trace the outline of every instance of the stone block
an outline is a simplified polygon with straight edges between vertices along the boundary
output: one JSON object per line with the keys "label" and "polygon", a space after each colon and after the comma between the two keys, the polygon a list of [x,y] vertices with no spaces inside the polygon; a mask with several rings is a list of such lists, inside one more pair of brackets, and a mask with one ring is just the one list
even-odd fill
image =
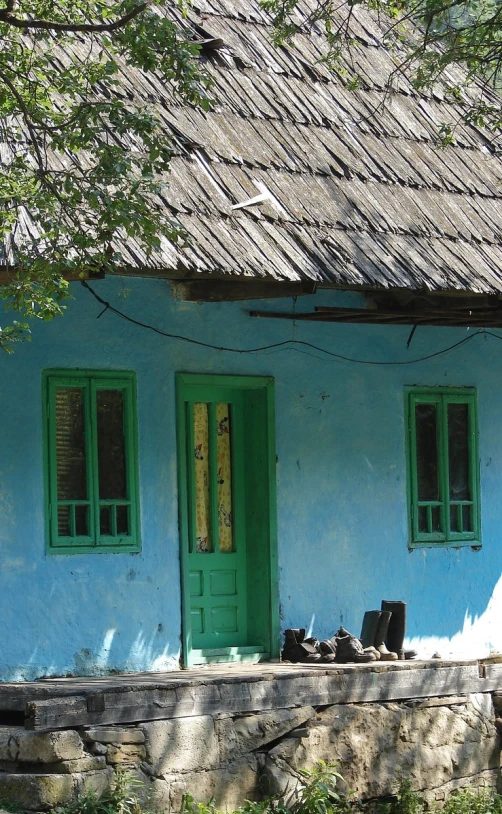
{"label": "stone block", "polygon": [[166,774],[184,771],[190,771],[213,767],[218,761],[219,757],[218,740],[216,736],[213,720],[211,716],[195,716],[191,717],[156,721],[142,724],[141,728],[145,735],[146,759],[151,766],[155,776],[160,777]]}
{"label": "stone block", "polygon": [[[253,755],[244,757],[226,767],[209,771],[199,772],[190,772],[186,774],[165,777],[165,781],[168,788],[169,810],[176,813],[181,810],[183,795],[188,793],[198,802],[207,803],[212,799],[216,807],[224,811],[233,812],[242,804],[245,799],[254,800],[260,797],[259,779],[260,767],[259,757]],[[161,791],[165,799],[168,790],[165,786]]]}
{"label": "stone block", "polygon": [[269,752],[265,773],[274,792],[296,784],[296,769],[313,766],[318,759],[336,761],[345,781],[342,787],[353,789],[359,798],[379,797],[393,793],[399,773],[410,779],[414,788],[433,790],[463,778],[472,778],[484,772],[495,770],[499,764],[499,748],[493,720],[493,710],[489,696],[475,694],[466,703],[449,705],[449,699],[444,697],[442,706],[415,707],[400,703],[342,704],[332,706],[319,712],[309,727],[309,736],[306,740],[287,739]]}
{"label": "stone block", "polygon": [[81,794],[88,792],[92,789],[100,797],[109,787],[114,775],[112,767],[108,767],[99,771],[80,773],[72,775],[74,795]]}
{"label": "stone block", "polygon": [[311,706],[304,707],[281,709],[247,715],[232,719],[226,718],[215,721],[215,730],[218,740],[220,761],[232,760],[237,755],[245,754],[253,751],[288,733],[315,716],[315,711]]}
{"label": "stone block", "polygon": [[152,810],[156,812],[162,812],[162,814],[170,814],[171,810],[171,784],[165,780],[157,778],[152,778],[149,785],[149,801],[150,805],[147,810]]}
{"label": "stone block", "polygon": [[20,774],[0,773],[0,798],[5,801],[16,805],[26,810],[43,811],[68,802],[72,799],[74,788],[73,776],[52,774],[45,775],[39,774]]}
{"label": "stone block", "polygon": [[109,744],[107,750],[107,762],[111,764],[118,764],[141,763],[146,757],[146,750],[143,744],[121,744],[119,745]]}
{"label": "stone block", "polygon": [[21,727],[0,727],[0,760],[4,760],[34,763],[52,763],[65,760],[76,760],[84,756],[83,743],[78,733],[72,730],[43,733],[28,731]]}
{"label": "stone block", "polygon": [[105,756],[107,753],[107,746],[98,742],[97,742],[90,744],[90,751],[95,755],[101,756]]}
{"label": "stone block", "polygon": [[44,772],[52,772],[64,774],[74,774],[82,772],[97,771],[106,768],[106,761],[105,757],[99,756],[84,755],[84,757],[71,761],[64,761],[54,764],[44,764],[43,768]]}
{"label": "stone block", "polygon": [[145,741],[145,735],[139,728],[118,727],[96,727],[85,730],[82,736],[85,742],[98,742],[104,744],[112,743],[113,744],[143,744]]}

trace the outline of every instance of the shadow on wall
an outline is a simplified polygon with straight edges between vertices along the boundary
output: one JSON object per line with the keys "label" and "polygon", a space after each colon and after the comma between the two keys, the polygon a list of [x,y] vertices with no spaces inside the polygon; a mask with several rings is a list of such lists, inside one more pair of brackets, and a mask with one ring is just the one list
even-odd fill
{"label": "shadow on wall", "polygon": [[[30,681],[47,677],[70,676],[91,676],[142,671],[153,672],[179,670],[181,650],[173,651],[169,644],[160,644],[159,639],[163,631],[160,624],[148,638],[142,630],[135,636],[128,649],[124,649],[124,643],[115,628],[107,629],[102,640],[94,649],[88,646],[84,646],[74,653],[72,661],[65,670],[61,670],[61,660],[48,661],[43,645],[37,645],[33,650],[27,664],[15,668],[9,667],[1,669],[3,681]],[[83,631],[82,636],[82,644],[88,643],[89,638]]]}

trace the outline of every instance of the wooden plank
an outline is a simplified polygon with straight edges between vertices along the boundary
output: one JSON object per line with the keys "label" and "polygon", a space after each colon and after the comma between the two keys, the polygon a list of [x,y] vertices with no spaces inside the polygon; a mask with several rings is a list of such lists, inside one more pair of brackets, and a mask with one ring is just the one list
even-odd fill
{"label": "wooden plank", "polygon": [[399,700],[435,696],[456,696],[478,692],[488,692],[500,685],[501,678],[500,665],[485,665],[494,673],[486,678],[480,678],[477,663],[449,666],[421,664],[413,668],[389,669],[381,665],[342,671],[323,669],[318,672],[311,670],[297,674],[269,674],[256,681],[225,682],[218,679],[180,684],[177,688],[123,687],[92,694],[93,700],[89,706],[87,694],[32,700],[26,706],[26,728],[39,731],[103,724],[125,723],[227,712],[245,713],[304,705],[318,706],[339,703],[352,703]]}
{"label": "wooden plank", "polygon": [[436,326],[465,327],[502,327],[502,309],[482,311],[477,311],[472,313],[446,312],[438,315],[414,312],[388,312],[339,308],[330,310],[324,313],[295,313],[251,310],[248,315],[257,318],[280,319],[299,321],[369,324]]}
{"label": "wooden plank", "polygon": [[190,280],[172,284],[174,292],[181,300],[190,302],[205,301],[210,302],[289,297],[315,294],[316,286],[314,281],[294,282],[275,282],[270,279],[263,280],[251,277],[243,277],[226,280],[219,278]]}

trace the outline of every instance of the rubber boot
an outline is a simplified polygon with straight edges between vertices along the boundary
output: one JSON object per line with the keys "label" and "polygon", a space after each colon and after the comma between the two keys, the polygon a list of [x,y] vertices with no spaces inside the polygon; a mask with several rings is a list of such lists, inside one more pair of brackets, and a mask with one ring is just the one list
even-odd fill
{"label": "rubber boot", "polygon": [[373,610],[365,612],[363,620],[360,638],[364,651],[374,654],[376,659],[380,660],[380,654],[374,645],[375,636],[381,611]]}
{"label": "rubber boot", "polygon": [[364,614],[361,633],[359,638],[364,648],[370,647],[374,645],[380,619],[381,615],[381,611],[377,610],[366,611]]}
{"label": "rubber boot", "polygon": [[398,659],[398,656],[396,652],[388,650],[385,643],[389,625],[392,614],[390,611],[382,611],[379,620],[374,643],[377,650],[380,654],[380,660],[393,661]]}
{"label": "rubber boot", "polygon": [[415,658],[417,654],[415,650],[404,650],[403,645],[406,629],[406,602],[402,601],[394,601],[382,600],[381,605],[382,611],[389,611],[392,613],[385,642],[389,650],[397,652],[399,660]]}

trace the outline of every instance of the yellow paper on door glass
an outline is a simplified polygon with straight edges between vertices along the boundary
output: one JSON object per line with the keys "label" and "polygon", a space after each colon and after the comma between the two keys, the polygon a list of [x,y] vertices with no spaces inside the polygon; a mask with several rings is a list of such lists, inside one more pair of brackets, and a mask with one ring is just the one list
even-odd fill
{"label": "yellow paper on door glass", "polygon": [[217,468],[218,490],[218,514],[219,536],[219,550],[223,552],[233,551],[232,495],[231,468],[230,412],[228,404],[219,403],[216,407],[217,437]]}
{"label": "yellow paper on door glass", "polygon": [[194,418],[194,441],[195,475],[196,519],[196,552],[212,552],[212,541],[210,535],[210,502],[209,479],[209,445],[208,422],[208,405],[204,403],[195,403],[193,412]]}

